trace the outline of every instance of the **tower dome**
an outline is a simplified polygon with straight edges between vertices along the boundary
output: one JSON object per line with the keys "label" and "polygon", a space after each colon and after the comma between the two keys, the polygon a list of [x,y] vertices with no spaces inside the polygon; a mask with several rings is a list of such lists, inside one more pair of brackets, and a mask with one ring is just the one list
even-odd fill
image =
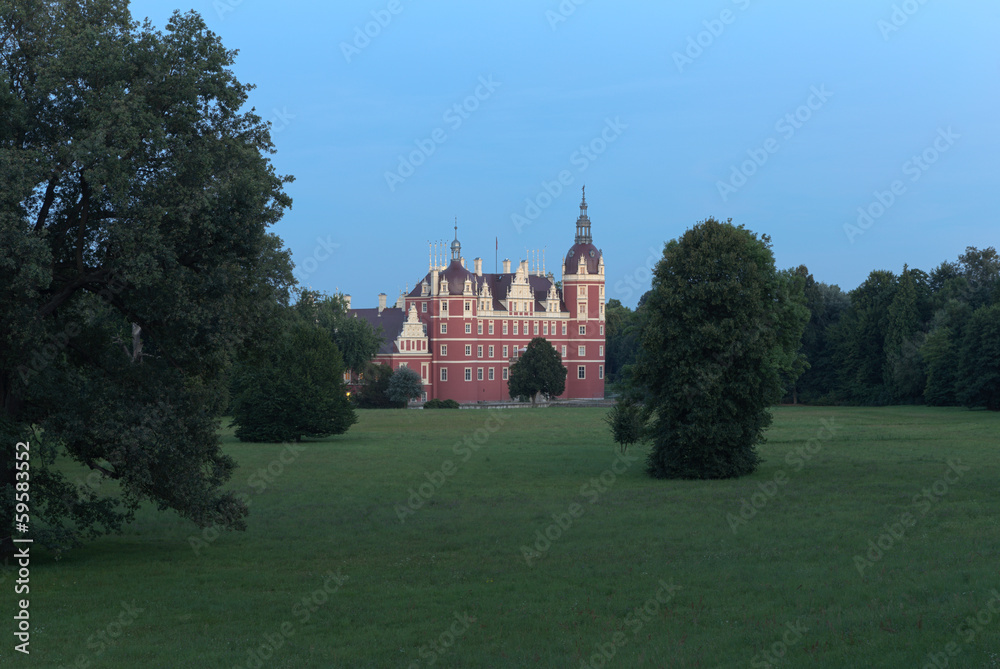
{"label": "tower dome", "polygon": [[575,242],[568,252],[564,264],[564,274],[577,274],[581,257],[586,261],[587,274],[597,274],[600,262],[601,252],[592,242],[591,232],[590,228],[591,224],[587,211],[584,185],[582,195],[582,200],[580,206],[580,214],[577,220]]}

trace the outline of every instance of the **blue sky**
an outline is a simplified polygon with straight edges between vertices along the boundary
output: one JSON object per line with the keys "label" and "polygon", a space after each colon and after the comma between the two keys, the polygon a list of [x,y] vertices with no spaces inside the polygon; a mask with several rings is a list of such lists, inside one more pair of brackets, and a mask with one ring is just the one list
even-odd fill
{"label": "blue sky", "polygon": [[581,185],[586,184],[594,242],[605,253],[608,297],[635,306],[664,243],[705,217],[727,218],[771,237],[778,267],[807,265],[817,279],[850,290],[875,269],[901,270],[904,263],[927,271],[971,246],[997,246],[1000,137],[1000,2],[911,0],[640,2],[582,0],[488,3],[397,0],[262,3],[258,0],[201,0],[192,7],[172,0],[132,2],[133,16],[162,28],[174,9],[195,9],[228,47],[241,50],[234,68],[239,79],[257,85],[250,102],[274,125],[276,170],[297,178],[287,189],[295,205],[275,229],[293,253],[299,280],[314,289],[352,294],[355,307],[375,306],[379,291],[393,297],[428,271],[428,240],[450,240],[456,215],[465,257],[483,256],[485,270],[493,272],[494,239],[499,238],[499,258],[523,259],[526,249],[545,249],[546,268],[554,271],[572,243]]}

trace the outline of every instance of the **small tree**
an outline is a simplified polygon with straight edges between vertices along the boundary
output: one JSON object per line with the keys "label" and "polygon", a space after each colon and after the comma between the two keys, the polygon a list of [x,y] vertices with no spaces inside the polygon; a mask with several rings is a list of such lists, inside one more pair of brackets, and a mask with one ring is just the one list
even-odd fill
{"label": "small tree", "polygon": [[618,401],[604,419],[609,426],[614,440],[619,446],[622,454],[626,453],[629,446],[642,441],[646,438],[647,430],[646,425],[648,416],[643,406],[627,399]]}
{"label": "small tree", "polygon": [[345,432],[357,419],[346,395],[340,354],[327,333],[322,328],[296,321],[275,343],[269,359],[243,365],[234,378],[233,424],[237,426],[236,437],[242,441],[271,442],[300,441],[302,437],[322,437]]}
{"label": "small tree", "polygon": [[362,385],[355,397],[358,407],[365,409],[400,408],[400,404],[391,400],[388,394],[390,380],[393,374],[392,368],[388,365],[380,363],[378,364],[369,364],[362,375]]}
{"label": "small tree", "polygon": [[567,370],[562,363],[561,357],[554,347],[542,337],[536,337],[530,341],[523,354],[510,368],[508,386],[511,397],[516,397],[523,401],[530,397],[533,407],[539,392],[548,398],[564,393]]}
{"label": "small tree", "polygon": [[389,378],[387,393],[389,400],[395,403],[401,403],[404,407],[408,401],[415,399],[421,399],[423,391],[423,384],[420,375],[415,371],[407,367],[399,367]]}

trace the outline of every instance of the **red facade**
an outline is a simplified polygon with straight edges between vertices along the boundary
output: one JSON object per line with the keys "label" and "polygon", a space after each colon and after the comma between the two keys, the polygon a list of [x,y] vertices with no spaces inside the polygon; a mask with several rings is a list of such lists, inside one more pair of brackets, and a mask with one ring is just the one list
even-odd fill
{"label": "red facade", "polygon": [[592,243],[586,202],[583,198],[575,241],[562,264],[562,289],[556,288],[554,275],[524,260],[512,271],[510,260],[504,260],[503,273],[483,274],[480,259],[475,259],[473,271],[466,267],[457,236],[451,245],[451,258],[447,266],[432,259],[427,273],[409,294],[400,295],[394,307],[387,307],[381,294],[379,308],[351,310],[354,315],[382,327],[387,341],[375,360],[393,367],[407,366],[421,374],[427,399],[453,399],[462,403],[509,401],[507,378],[509,367],[532,338],[542,336],[556,348],[568,370],[564,399],[603,398],[605,357],[604,266],[602,253]]}

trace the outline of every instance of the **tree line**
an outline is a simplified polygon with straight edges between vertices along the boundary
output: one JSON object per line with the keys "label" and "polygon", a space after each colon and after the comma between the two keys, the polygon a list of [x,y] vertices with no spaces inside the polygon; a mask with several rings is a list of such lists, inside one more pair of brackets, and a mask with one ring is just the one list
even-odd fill
{"label": "tree line", "polygon": [[[795,358],[789,361],[782,401],[793,403],[859,405],[917,404],[976,407],[1000,411],[1000,257],[992,246],[982,250],[970,246],[954,261],[944,261],[929,272],[904,266],[899,274],[886,270],[873,270],[861,285],[847,293],[837,286],[817,281],[804,265],[781,272],[793,293],[800,294],[808,315]],[[648,322],[651,291],[643,295],[634,311],[613,298],[607,305],[607,376],[613,388],[628,382],[639,354],[643,329]]]}

